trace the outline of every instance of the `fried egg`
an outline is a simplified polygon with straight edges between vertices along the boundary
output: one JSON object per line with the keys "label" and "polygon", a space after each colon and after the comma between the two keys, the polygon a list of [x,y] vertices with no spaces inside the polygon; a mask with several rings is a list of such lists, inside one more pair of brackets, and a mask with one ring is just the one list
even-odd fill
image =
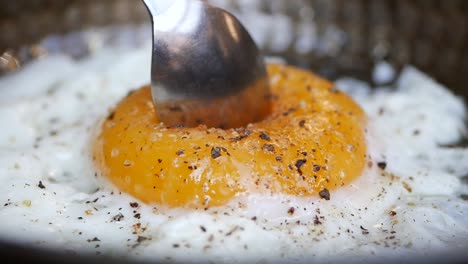
{"label": "fried egg", "polygon": [[[357,177],[324,195],[298,195],[293,192],[239,192],[220,203],[204,208],[185,207],[175,203],[150,202],[120,188],[107,177],[101,176],[93,158],[93,144],[103,121],[129,92],[148,83],[150,60],[147,47],[137,50],[120,50],[106,49],[78,62],[64,55],[51,55],[26,66],[19,72],[0,79],[0,122],[4,125],[0,135],[0,217],[5,220],[0,227],[0,238],[80,254],[92,254],[139,260],[204,261],[242,262],[249,261],[275,262],[316,260],[321,262],[346,260],[363,261],[388,260],[404,256],[431,255],[452,250],[459,253],[468,245],[468,203],[466,199],[467,187],[463,177],[468,174],[468,148],[450,147],[466,135],[466,109],[462,100],[410,65],[403,70],[395,87],[370,88],[367,84],[350,78],[339,79],[335,85],[354,98],[366,115],[365,134],[366,156],[365,165]],[[310,172],[314,167],[303,167]]]}
{"label": "fried egg", "polygon": [[[111,112],[104,122],[94,145],[93,157],[99,172],[110,178],[120,189],[146,202],[162,205],[201,208],[224,205],[234,197],[243,193],[282,193],[300,197],[315,194],[328,197],[329,191],[346,185],[362,173],[367,158],[365,136],[366,118],[364,112],[349,96],[336,90],[331,83],[308,72],[289,66],[269,64],[268,71],[271,87],[270,95],[247,96],[266,101],[271,109],[263,120],[240,127],[227,129],[206,126],[186,127],[168,125],[159,121],[152,99],[150,87],[144,87],[129,94]],[[183,125],[188,116],[173,116],[172,123]],[[171,106],[177,111],[184,103]],[[226,113],[220,105],[217,110]],[[225,119],[231,118],[227,113]]]}

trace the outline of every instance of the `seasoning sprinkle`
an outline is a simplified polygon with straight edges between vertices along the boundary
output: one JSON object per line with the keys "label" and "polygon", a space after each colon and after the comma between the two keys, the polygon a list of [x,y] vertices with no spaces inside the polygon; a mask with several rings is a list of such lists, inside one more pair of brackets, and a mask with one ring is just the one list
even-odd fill
{"label": "seasoning sprinkle", "polygon": [[301,167],[306,164],[307,160],[305,159],[300,159],[296,161],[295,166],[298,172],[302,175],[302,172]]}
{"label": "seasoning sprinkle", "polygon": [[369,233],[368,229],[367,229],[362,226],[360,226],[361,231],[362,229],[362,234],[365,235],[369,234]]}
{"label": "seasoning sprinkle", "polygon": [[261,133],[259,136],[260,138],[264,140],[269,141],[271,140],[270,136],[266,133]]}
{"label": "seasoning sprinkle", "polygon": [[319,192],[319,196],[323,199],[328,200],[330,200],[330,193],[328,189],[326,188],[323,189],[323,190]]}
{"label": "seasoning sprinkle", "polygon": [[46,188],[44,184],[43,186],[42,180],[41,182],[40,180],[37,186],[42,189],[45,189]]}
{"label": "seasoning sprinkle", "polygon": [[263,144],[263,149],[269,152],[275,152],[275,148],[274,145],[270,144],[265,144],[264,146]]}
{"label": "seasoning sprinkle", "polygon": [[221,155],[221,148],[219,147],[213,147],[211,151],[211,157],[214,159],[216,159],[220,157]]}
{"label": "seasoning sprinkle", "polygon": [[118,222],[122,220],[123,218],[124,220],[124,215],[121,213],[120,213],[116,215],[111,219],[114,221]]}
{"label": "seasoning sprinkle", "polygon": [[96,237],[92,238],[94,239],[88,239],[87,242],[97,242],[102,241]]}
{"label": "seasoning sprinkle", "polygon": [[380,169],[385,170],[387,166],[387,163],[385,162],[378,162],[377,165]]}

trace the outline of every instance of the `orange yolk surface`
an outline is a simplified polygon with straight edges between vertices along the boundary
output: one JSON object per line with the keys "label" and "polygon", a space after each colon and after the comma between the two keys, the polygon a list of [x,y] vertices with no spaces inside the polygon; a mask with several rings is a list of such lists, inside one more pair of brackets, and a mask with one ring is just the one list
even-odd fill
{"label": "orange yolk surface", "polygon": [[366,162],[365,128],[366,116],[360,107],[348,96],[335,90],[331,83],[308,72],[288,66],[268,65],[272,94],[272,112],[265,120],[237,129],[223,129],[200,126],[193,128],[169,128],[158,121],[153,105],[149,87],[144,87],[130,94],[121,101],[105,121],[94,144],[94,160],[99,171],[106,176],[120,189],[147,203],[176,207],[203,208],[225,204],[240,193],[279,193],[300,196],[317,196],[323,189],[331,190],[349,183],[361,174]]}

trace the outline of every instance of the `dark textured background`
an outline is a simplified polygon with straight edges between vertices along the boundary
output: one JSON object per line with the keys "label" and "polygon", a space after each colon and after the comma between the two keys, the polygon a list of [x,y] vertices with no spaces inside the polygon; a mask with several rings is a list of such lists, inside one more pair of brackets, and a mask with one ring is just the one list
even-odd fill
{"label": "dark textured background", "polygon": [[[332,78],[346,74],[369,80],[374,62],[383,58],[389,61],[398,68],[410,62],[464,96],[468,98],[468,8],[468,1],[463,0],[289,0],[258,0],[262,3],[258,8],[265,13],[283,13],[294,19],[297,25],[304,21],[314,19],[319,37],[326,33],[325,29],[332,25],[346,33],[346,43],[333,52],[323,54],[312,51],[306,54],[298,54],[294,47],[298,36],[292,40],[290,47],[280,52],[272,52],[267,45],[265,49],[267,54],[280,55],[288,59],[290,63],[310,68],[327,77]],[[113,24],[140,24],[148,21],[147,13],[140,0],[0,0],[0,55],[6,51],[6,56],[14,55],[22,62],[34,57],[36,50],[32,49],[19,51],[19,47],[35,43],[45,36],[52,33],[62,34],[91,27]],[[227,9],[241,13],[240,1],[231,0]],[[10,71],[16,67],[0,63],[0,74]],[[304,15],[304,6],[314,11],[314,18]]]}

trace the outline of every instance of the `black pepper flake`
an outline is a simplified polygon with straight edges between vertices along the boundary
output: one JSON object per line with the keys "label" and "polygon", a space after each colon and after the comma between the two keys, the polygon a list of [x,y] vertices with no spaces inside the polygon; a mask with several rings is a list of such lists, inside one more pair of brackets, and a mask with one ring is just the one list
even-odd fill
{"label": "black pepper flake", "polygon": [[[233,228],[227,233],[226,234],[225,236],[228,237],[226,236],[230,236],[239,229],[239,226],[236,226]],[[242,228],[241,229],[242,231]]]}
{"label": "black pepper flake", "polygon": [[255,216],[251,218],[251,220],[256,221],[257,219],[257,217]]}
{"label": "black pepper flake", "polygon": [[96,237],[92,238],[94,239],[88,239],[87,242],[97,242],[102,241]]}
{"label": "black pepper flake", "polygon": [[239,132],[239,136],[235,137],[230,139],[230,141],[237,142],[243,140],[243,139],[248,137],[252,132],[251,130],[243,128],[236,128],[235,130],[238,134]]}
{"label": "black pepper flake", "polygon": [[179,150],[175,153],[179,156],[180,156],[184,155],[185,151],[186,150],[180,149],[182,150]]}
{"label": "black pepper flake", "polygon": [[392,211],[389,212],[389,213],[390,216],[394,216],[398,213],[396,212],[392,210]]}
{"label": "black pepper flake", "polygon": [[131,206],[129,207],[136,208],[140,205],[136,202],[131,202],[130,205]]}
{"label": "black pepper flake", "polygon": [[295,208],[294,207],[290,207],[288,210],[288,214],[291,215],[293,215],[295,211]]}
{"label": "black pepper flake", "polygon": [[319,196],[323,199],[328,200],[330,200],[330,193],[328,189],[326,188],[323,189],[323,190],[319,192]]}
{"label": "black pepper flake", "polygon": [[118,222],[122,220],[123,218],[124,220],[124,215],[121,213],[120,213],[116,215],[111,219],[114,221]]}
{"label": "black pepper flake", "polygon": [[387,166],[387,163],[385,162],[378,162],[377,165],[380,169],[385,170]]}
{"label": "black pepper flake", "polygon": [[181,246],[178,244],[173,244],[173,248],[179,248]]}
{"label": "black pepper flake", "polygon": [[315,215],[314,221],[314,225],[321,225],[322,223],[317,215]]}
{"label": "black pepper flake", "polygon": [[162,159],[158,159],[158,163],[162,163]]}
{"label": "black pepper flake", "polygon": [[282,161],[282,157],[280,156],[278,156],[274,159],[277,161]]}
{"label": "black pepper flake", "polygon": [[264,144],[263,147],[264,150],[271,152],[275,152],[275,148],[274,145],[270,144]]}
{"label": "black pepper flake", "polygon": [[319,172],[321,170],[321,166],[319,165],[313,165],[313,171],[315,172]]}
{"label": "black pepper flake", "polygon": [[212,242],[214,240],[214,236],[212,233],[208,238],[208,242]]}
{"label": "black pepper flake", "polygon": [[259,136],[261,139],[269,141],[271,140],[270,136],[266,133],[261,133]]}
{"label": "black pepper flake", "polygon": [[148,238],[143,236],[138,236],[137,241],[139,243],[143,242],[144,241],[148,240]]}
{"label": "black pepper flake", "polygon": [[308,161],[305,159],[300,159],[296,161],[295,166],[298,172],[302,175],[301,167]]}
{"label": "black pepper flake", "polygon": [[204,226],[200,226],[200,228],[202,232],[206,232],[207,231],[205,227]]}
{"label": "black pepper flake", "polygon": [[300,128],[301,127],[304,127],[306,122],[305,120],[301,120],[299,123]]}
{"label": "black pepper flake", "polygon": [[115,115],[115,111],[113,111],[108,115],[107,119],[108,121],[112,121],[114,119]]}
{"label": "black pepper flake", "polygon": [[230,154],[227,150],[226,148],[222,147],[221,146],[222,151],[224,151],[229,157],[230,155]]}
{"label": "black pepper flake", "polygon": [[139,219],[141,218],[141,215],[142,214],[138,213],[134,215],[134,218]]}
{"label": "black pepper flake", "polygon": [[362,234],[365,235],[369,234],[369,233],[368,229],[367,229],[362,226],[360,226],[361,231],[362,229]]}
{"label": "black pepper flake", "polygon": [[211,150],[211,157],[214,159],[216,159],[220,157],[221,155],[221,148],[219,147],[213,147]]}
{"label": "black pepper flake", "polygon": [[43,185],[42,181],[39,181],[38,186],[39,188],[44,189],[46,188],[45,185]]}

